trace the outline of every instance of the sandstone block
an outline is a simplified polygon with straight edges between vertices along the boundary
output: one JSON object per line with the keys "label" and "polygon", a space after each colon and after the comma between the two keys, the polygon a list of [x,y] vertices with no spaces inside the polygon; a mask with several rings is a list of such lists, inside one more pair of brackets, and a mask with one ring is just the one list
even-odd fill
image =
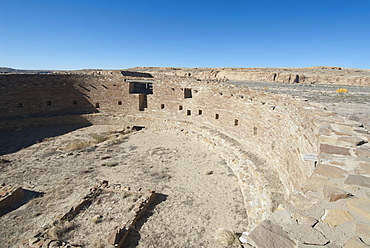
{"label": "sandstone block", "polygon": [[328,177],[333,178],[344,178],[347,173],[347,172],[341,169],[334,166],[323,164],[319,164],[316,168],[314,172],[315,173]]}
{"label": "sandstone block", "polygon": [[366,143],[367,142],[362,139],[358,137],[354,136],[342,136],[338,138],[338,143],[341,144],[348,144],[355,145],[363,143],[362,144]]}
{"label": "sandstone block", "polygon": [[329,126],[323,125],[319,127],[317,133],[318,131],[318,135],[324,135],[329,136],[331,132],[331,129],[330,131]]}
{"label": "sandstone block", "polygon": [[350,156],[349,149],[344,147],[330,145],[328,144],[320,144],[320,151],[323,153],[330,154],[334,154]]}
{"label": "sandstone block", "polygon": [[347,178],[344,183],[347,184],[361,186],[365,187],[370,188],[370,177],[366,177],[366,176],[350,174]]}
{"label": "sandstone block", "polygon": [[366,218],[370,221],[370,199],[364,198],[358,198],[360,199],[348,200],[347,199],[346,204],[349,210],[350,210],[357,214]]}
{"label": "sandstone block", "polygon": [[370,245],[370,225],[363,224],[359,223],[357,223],[356,226],[356,230],[363,242],[367,243],[366,244]]}
{"label": "sandstone block", "polygon": [[357,167],[356,169],[355,167],[355,173],[358,174],[370,174],[370,163],[366,162],[360,162]]}
{"label": "sandstone block", "polygon": [[354,237],[350,239],[344,244],[343,248],[369,248],[369,246],[362,242],[359,237]]}
{"label": "sandstone block", "polygon": [[344,199],[351,195],[347,192],[343,190],[336,188],[325,186],[324,188],[323,186],[323,191],[324,199],[330,202],[332,202],[336,201],[340,199]]}
{"label": "sandstone block", "polygon": [[355,150],[356,155],[361,156],[363,156],[370,157],[370,149],[364,148],[359,148]]}
{"label": "sandstone block", "polygon": [[332,227],[342,224],[346,222],[352,221],[353,219],[352,215],[347,211],[346,210],[336,209],[329,209],[324,211],[326,212],[322,218],[322,221]]}
{"label": "sandstone block", "polygon": [[289,237],[290,237],[301,242],[305,244],[316,245],[324,245],[328,243],[329,243],[329,241],[322,233],[308,225],[295,225],[294,227],[293,225],[289,231]]}
{"label": "sandstone block", "polygon": [[335,124],[331,124],[331,128],[334,132],[335,133],[338,135],[345,135],[352,136],[353,132],[354,134],[354,129],[352,127],[343,125]]}
{"label": "sandstone block", "polygon": [[313,227],[313,226],[319,221],[314,218],[305,216],[297,213],[294,213],[290,216],[294,219],[295,219],[298,224],[303,225],[301,224],[305,225],[309,225]]}
{"label": "sandstone block", "polygon": [[269,220],[264,220],[261,224],[254,229],[252,231],[249,236],[250,239],[260,248],[279,248],[283,247],[288,248],[292,248],[296,245],[295,244],[289,237],[285,231],[279,226],[275,224]]}

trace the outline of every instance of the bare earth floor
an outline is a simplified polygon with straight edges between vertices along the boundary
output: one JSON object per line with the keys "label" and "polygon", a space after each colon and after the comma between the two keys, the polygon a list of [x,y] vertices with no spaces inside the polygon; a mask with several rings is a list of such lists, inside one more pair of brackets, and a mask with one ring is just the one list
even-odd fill
{"label": "bare earth floor", "polygon": [[[221,227],[240,234],[248,224],[241,193],[235,176],[223,160],[202,144],[164,133],[156,133],[146,129],[125,135],[114,131],[123,127],[111,126],[90,126],[72,131],[60,136],[52,137],[30,146],[33,137],[43,132],[51,132],[46,128],[32,129],[3,133],[0,146],[12,150],[24,143],[27,147],[13,153],[6,153],[0,157],[0,183],[19,185],[26,189],[45,193],[44,197],[36,198],[19,208],[0,217],[0,247],[15,247],[20,240],[29,238],[32,233],[43,225],[51,222],[58,216],[68,211],[70,206],[101,180],[107,180],[111,183],[116,183],[133,188],[146,188],[154,190],[159,194],[151,213],[144,217],[127,243],[126,247],[223,247],[214,241],[214,232]],[[74,140],[89,139],[92,133],[98,134],[109,131],[114,134],[109,140],[82,150],[66,151],[65,147]],[[97,232],[97,236],[103,236]]]}

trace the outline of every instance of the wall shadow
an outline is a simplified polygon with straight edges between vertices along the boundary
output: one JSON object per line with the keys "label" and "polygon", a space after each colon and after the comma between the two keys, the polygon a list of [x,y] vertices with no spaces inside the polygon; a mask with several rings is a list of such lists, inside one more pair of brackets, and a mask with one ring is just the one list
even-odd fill
{"label": "wall shadow", "polygon": [[128,235],[122,247],[130,248],[134,248],[138,246],[139,244],[139,240],[141,239],[140,230],[145,223],[153,214],[153,212],[154,208],[162,202],[166,201],[168,195],[163,194],[159,193],[156,193],[156,197],[154,202],[153,203],[148,209],[144,215],[137,221],[134,228]]}
{"label": "wall shadow", "polygon": [[41,142],[44,138],[59,136],[84,127],[89,126],[89,124],[76,124],[74,125],[53,126],[39,127],[28,127],[21,129],[10,131],[0,131],[0,155],[10,154],[18,151],[23,148],[28,147],[36,143]]}
{"label": "wall shadow", "polygon": [[38,197],[42,197],[44,194],[45,193],[33,191],[25,189],[21,189],[20,193],[17,195],[19,196],[14,199],[2,204],[4,204],[5,205],[0,208],[0,217],[12,211],[17,209],[27,203],[31,200]]}

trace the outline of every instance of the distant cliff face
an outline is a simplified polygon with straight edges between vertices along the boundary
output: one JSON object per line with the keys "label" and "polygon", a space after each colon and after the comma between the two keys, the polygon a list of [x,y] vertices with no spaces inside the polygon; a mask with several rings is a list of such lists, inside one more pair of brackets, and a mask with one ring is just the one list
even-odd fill
{"label": "distant cliff face", "polygon": [[166,75],[180,76],[185,77],[195,77],[201,79],[218,79],[224,81],[251,81],[266,82],[289,83],[318,84],[354,85],[363,86],[370,86],[370,70],[360,69],[354,69],[335,67],[311,67],[309,68],[134,68],[137,70],[144,72],[160,72]]}

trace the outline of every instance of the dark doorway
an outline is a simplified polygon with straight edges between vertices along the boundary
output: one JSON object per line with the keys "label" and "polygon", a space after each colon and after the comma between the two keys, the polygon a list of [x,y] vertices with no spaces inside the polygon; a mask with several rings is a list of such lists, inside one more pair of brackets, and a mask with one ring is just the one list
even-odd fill
{"label": "dark doorway", "polygon": [[140,111],[144,111],[146,107],[147,108],[148,107],[147,100],[147,95],[145,94],[140,94],[139,97],[139,109]]}

